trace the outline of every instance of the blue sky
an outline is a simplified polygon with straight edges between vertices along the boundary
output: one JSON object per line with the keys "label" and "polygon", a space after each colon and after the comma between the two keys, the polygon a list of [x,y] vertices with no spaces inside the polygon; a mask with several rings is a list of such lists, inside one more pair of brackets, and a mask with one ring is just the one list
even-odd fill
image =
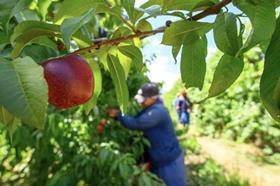
{"label": "blue sky", "polygon": [[[159,44],[161,43],[162,34],[157,34],[146,39],[148,43],[143,49],[143,53],[146,58],[154,54],[157,55],[155,59],[148,67],[151,71],[147,74],[152,81],[157,82],[164,82],[163,91],[164,92],[169,90],[177,79],[180,78],[180,53],[177,58],[178,63],[176,65],[172,56],[171,47]],[[175,21],[174,17],[164,16],[153,18],[147,19],[152,25],[154,29],[163,26],[167,20]],[[207,34],[208,42],[208,58],[216,51],[216,47],[214,43],[213,35],[212,31]],[[216,16],[210,16],[200,21],[207,22],[213,22],[215,17]],[[136,0],[136,7],[138,7],[142,4],[148,0]],[[239,12],[231,5],[227,7],[233,12]]]}

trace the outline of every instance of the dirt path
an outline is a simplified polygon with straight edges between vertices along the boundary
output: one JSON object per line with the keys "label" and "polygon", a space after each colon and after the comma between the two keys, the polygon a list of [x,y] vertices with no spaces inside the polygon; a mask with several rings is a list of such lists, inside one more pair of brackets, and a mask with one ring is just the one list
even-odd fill
{"label": "dirt path", "polygon": [[258,164],[250,159],[250,154],[257,154],[262,152],[250,145],[242,144],[238,144],[231,142],[220,140],[208,138],[204,138],[198,138],[198,142],[202,145],[202,149],[205,153],[210,155],[216,162],[220,164],[228,171],[234,174],[238,174],[239,176],[248,180],[252,186],[280,186],[280,166],[264,165]]}

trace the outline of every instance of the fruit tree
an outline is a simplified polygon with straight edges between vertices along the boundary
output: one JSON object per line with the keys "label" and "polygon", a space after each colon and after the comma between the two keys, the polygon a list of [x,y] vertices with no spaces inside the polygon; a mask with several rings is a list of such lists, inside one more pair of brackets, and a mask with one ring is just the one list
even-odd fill
{"label": "fruit tree", "polygon": [[[49,103],[59,108],[67,108],[83,104],[88,112],[94,107],[101,92],[102,75],[100,69],[104,69],[109,72],[115,87],[117,100],[122,111],[126,113],[129,100],[129,94],[126,81],[130,70],[134,66],[139,73],[144,69],[143,56],[141,50],[141,40],[155,34],[163,33],[161,44],[172,47],[172,54],[175,59],[181,50],[181,78],[187,88],[192,87],[202,89],[206,70],[207,42],[206,33],[212,30],[217,48],[224,53],[218,62],[207,98],[219,95],[232,85],[242,72],[244,64],[243,58],[245,53],[256,45],[261,45],[265,59],[265,64],[260,84],[260,95],[264,106],[275,120],[280,121],[280,52],[280,22],[279,13],[277,8],[280,4],[280,0],[151,0],[145,1],[137,8],[134,0],[89,0],[85,1],[75,0],[1,0],[0,5],[0,36],[1,40],[0,51],[0,121],[9,128],[13,128],[21,122],[36,128],[43,128]],[[176,17],[176,21],[168,21],[159,28],[153,28],[149,21],[151,17],[159,18],[166,15]],[[200,20],[210,15],[215,15],[215,22],[205,22]],[[233,5],[242,12],[238,14],[229,11],[227,5]],[[249,19],[251,28],[248,34],[245,30],[245,24]]]}

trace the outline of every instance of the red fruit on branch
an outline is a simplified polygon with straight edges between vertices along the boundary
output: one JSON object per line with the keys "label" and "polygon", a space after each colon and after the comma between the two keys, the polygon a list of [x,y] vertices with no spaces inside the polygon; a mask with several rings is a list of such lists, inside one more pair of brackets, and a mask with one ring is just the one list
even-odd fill
{"label": "red fruit on branch", "polygon": [[107,120],[104,118],[102,118],[100,123],[103,127],[104,126],[107,124]]}
{"label": "red fruit on branch", "polygon": [[104,130],[104,126],[100,124],[96,126],[96,129],[98,133],[102,133]]}
{"label": "red fruit on branch", "polygon": [[93,79],[93,74],[89,65],[81,56],[75,55],[66,56],[49,60],[43,64],[44,70],[44,76],[47,82],[48,86],[48,99],[49,103],[50,103],[56,107],[61,109],[68,108],[85,103],[92,97],[93,93],[94,84]]}

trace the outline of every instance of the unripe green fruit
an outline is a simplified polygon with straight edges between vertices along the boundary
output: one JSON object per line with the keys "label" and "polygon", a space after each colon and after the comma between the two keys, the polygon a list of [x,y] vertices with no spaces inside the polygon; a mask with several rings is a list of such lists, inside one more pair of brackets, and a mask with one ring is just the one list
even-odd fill
{"label": "unripe green fruit", "polygon": [[66,56],[49,60],[43,64],[44,70],[44,76],[47,82],[48,86],[48,102],[58,108],[63,109],[68,108],[82,104],[88,101],[92,97],[93,93],[94,84],[93,79],[93,74],[89,65],[81,56],[75,55]]}

